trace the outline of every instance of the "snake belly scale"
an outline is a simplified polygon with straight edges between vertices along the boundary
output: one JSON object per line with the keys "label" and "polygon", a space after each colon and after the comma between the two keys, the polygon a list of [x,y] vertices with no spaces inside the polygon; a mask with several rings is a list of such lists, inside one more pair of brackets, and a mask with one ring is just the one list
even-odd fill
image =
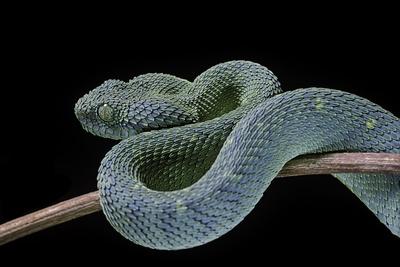
{"label": "snake belly scale", "polygon": [[[155,73],[141,75],[129,81],[109,80],[79,99],[75,106],[75,113],[85,130],[95,135],[115,139],[123,139],[107,153],[99,168],[98,185],[102,209],[108,221],[118,232],[131,241],[150,248],[171,250],[190,248],[212,241],[233,228],[251,211],[286,162],[300,155],[333,151],[385,152],[400,153],[400,120],[392,114],[379,106],[361,97],[342,91],[323,88],[308,88],[282,92],[279,82],[272,72],[259,64],[247,61],[231,61],[219,64],[203,72],[192,83],[171,75]],[[360,199],[393,234],[400,236],[400,175],[378,174],[333,174]]]}

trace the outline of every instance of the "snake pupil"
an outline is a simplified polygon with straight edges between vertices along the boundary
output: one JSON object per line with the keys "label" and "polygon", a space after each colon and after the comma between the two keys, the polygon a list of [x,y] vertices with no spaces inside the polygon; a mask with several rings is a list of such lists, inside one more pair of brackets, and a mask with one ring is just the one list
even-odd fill
{"label": "snake pupil", "polygon": [[98,108],[98,114],[101,119],[106,122],[111,122],[113,119],[113,110],[108,104],[104,104]]}

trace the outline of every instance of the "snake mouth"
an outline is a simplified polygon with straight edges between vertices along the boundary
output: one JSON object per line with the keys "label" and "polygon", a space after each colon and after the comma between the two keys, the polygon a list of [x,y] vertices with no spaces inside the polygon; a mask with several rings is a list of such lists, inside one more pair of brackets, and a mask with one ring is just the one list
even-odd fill
{"label": "snake mouth", "polygon": [[87,132],[96,136],[98,136],[103,138],[107,138],[115,140],[120,140],[128,138],[128,137],[136,135],[142,132],[143,131],[138,131],[134,128],[120,127],[121,126],[113,127],[104,127],[104,125],[100,125],[92,122],[91,120],[84,118],[79,118],[79,120],[83,129]]}
{"label": "snake mouth", "polygon": [[128,122],[128,124],[121,126],[122,125],[107,126],[93,122],[90,118],[76,114],[77,117],[80,122],[83,129],[88,132],[96,136],[107,138],[115,140],[120,140],[146,132],[169,129],[186,125],[196,123],[196,121],[178,121],[169,124],[163,123],[158,124],[154,123],[140,123]]}

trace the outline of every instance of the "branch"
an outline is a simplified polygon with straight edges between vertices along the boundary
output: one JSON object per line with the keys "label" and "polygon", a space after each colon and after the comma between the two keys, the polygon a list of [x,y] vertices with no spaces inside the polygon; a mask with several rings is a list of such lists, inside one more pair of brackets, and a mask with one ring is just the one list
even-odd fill
{"label": "branch", "polygon": [[310,175],[324,174],[341,173],[386,173],[384,174],[393,173],[400,174],[400,154],[382,153],[327,153],[325,154],[319,154],[302,156],[289,161],[277,176],[280,177]]}
{"label": "branch", "polygon": [[[326,154],[312,155],[304,156],[294,159],[287,163],[278,175],[278,177],[324,174],[339,173],[393,173],[400,174],[400,154],[378,153],[330,153]],[[96,191],[73,198],[13,220],[0,225],[0,245],[58,224],[99,211],[101,208],[99,202],[98,192]]]}
{"label": "branch", "polygon": [[88,193],[59,203],[29,214],[10,221],[0,225],[0,245],[4,244],[19,238],[56,225],[96,212],[100,210],[98,191]]}

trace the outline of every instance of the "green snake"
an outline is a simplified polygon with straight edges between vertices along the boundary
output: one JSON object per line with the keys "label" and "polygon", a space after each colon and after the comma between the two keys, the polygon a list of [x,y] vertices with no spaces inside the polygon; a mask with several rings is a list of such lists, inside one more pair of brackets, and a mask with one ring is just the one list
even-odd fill
{"label": "green snake", "polygon": [[[75,106],[75,113],[85,130],[97,136],[122,140],[107,153],[100,166],[97,179],[102,209],[108,221],[124,237],[136,243],[150,248],[171,250],[190,248],[212,241],[235,227],[255,206],[274,178],[288,161],[300,155],[333,151],[385,152],[400,153],[400,120],[392,114],[379,106],[363,98],[343,91],[321,88],[307,88],[283,92],[275,75],[265,67],[249,61],[230,61],[212,67],[201,74],[192,82],[171,75],[156,73],[140,75],[129,81],[108,80],[78,100]],[[400,176],[392,174],[333,174],[360,199],[393,234],[400,236]]]}

